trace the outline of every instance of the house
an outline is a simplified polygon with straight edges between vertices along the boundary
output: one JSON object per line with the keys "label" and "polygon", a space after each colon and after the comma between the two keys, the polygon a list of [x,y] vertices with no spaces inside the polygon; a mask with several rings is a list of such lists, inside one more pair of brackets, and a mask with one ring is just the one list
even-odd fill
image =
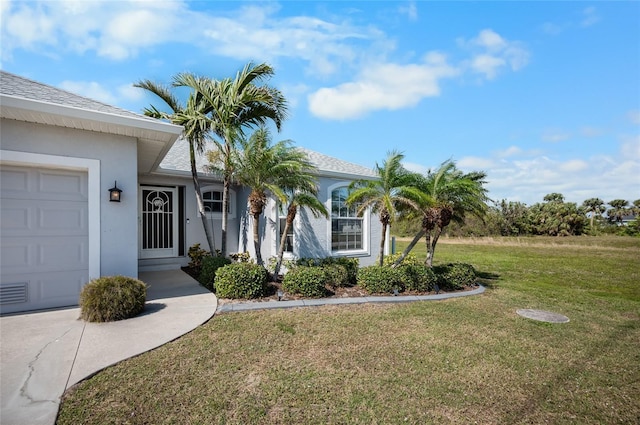
{"label": "house", "polygon": [[[197,208],[188,159],[188,145],[180,136],[183,128],[80,96],[0,70],[1,129],[0,134],[0,244],[0,312],[5,313],[77,305],[80,290],[89,280],[101,276],[118,274],[137,277],[139,271],[179,268],[188,264],[188,248],[196,243],[208,247]],[[347,186],[355,179],[376,177],[372,170],[308,150],[309,159],[318,167],[319,197],[332,213],[331,219],[317,218],[303,210],[298,215],[287,245],[288,256],[299,257],[352,256],[360,258],[361,265],[374,264],[380,240],[380,223],[371,213],[358,217],[343,204]],[[231,191],[228,230],[228,252],[252,251],[252,221],[247,210],[248,188],[234,186]],[[221,181],[215,174],[207,173],[201,157],[199,163],[202,189],[217,248],[221,241]],[[269,200],[261,225],[263,259],[276,256],[282,221],[280,209],[274,200]],[[118,201],[111,201],[110,189],[120,189]]]}

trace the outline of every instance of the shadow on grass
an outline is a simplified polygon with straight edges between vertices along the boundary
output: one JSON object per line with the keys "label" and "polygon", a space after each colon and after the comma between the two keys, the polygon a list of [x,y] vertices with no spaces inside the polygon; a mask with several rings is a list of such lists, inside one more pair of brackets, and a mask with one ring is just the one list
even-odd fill
{"label": "shadow on grass", "polygon": [[495,289],[497,285],[496,284],[500,279],[500,275],[492,272],[476,271],[476,275],[482,285],[486,287],[491,289]]}

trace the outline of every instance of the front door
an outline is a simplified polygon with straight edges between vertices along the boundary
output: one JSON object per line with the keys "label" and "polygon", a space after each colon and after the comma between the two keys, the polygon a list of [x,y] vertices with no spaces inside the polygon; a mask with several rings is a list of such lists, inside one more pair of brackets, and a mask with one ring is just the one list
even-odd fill
{"label": "front door", "polygon": [[153,258],[174,257],[178,255],[178,197],[176,188],[142,186],[140,190],[140,206],[141,210],[140,227],[140,258]]}

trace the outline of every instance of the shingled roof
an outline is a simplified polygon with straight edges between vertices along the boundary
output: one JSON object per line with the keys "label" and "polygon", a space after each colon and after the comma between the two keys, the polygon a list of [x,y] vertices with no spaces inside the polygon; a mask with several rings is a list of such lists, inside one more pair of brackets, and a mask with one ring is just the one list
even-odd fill
{"label": "shingled roof", "polygon": [[[350,178],[376,178],[377,176],[373,170],[360,165],[345,161],[304,148],[298,147],[298,149],[306,153],[309,159],[318,169],[320,175],[324,176]],[[161,163],[159,171],[167,171],[172,170],[180,172],[190,172],[189,146],[186,140],[180,139],[174,143],[174,144]],[[203,154],[196,157],[196,164],[198,171],[205,174],[209,174],[206,169],[207,161]],[[210,142],[205,146],[205,151],[211,150],[215,149],[215,145]]]}
{"label": "shingled roof", "polygon": [[5,95],[58,105],[111,114],[125,117],[155,121],[154,119],[91,99],[54,87],[35,81],[4,71],[0,70],[0,94]]}
{"label": "shingled roof", "polygon": [[165,154],[182,132],[182,127],[158,120],[97,101],[57,88],[0,70],[0,116],[5,119],[111,134],[137,138],[138,173],[146,173],[154,171]]}

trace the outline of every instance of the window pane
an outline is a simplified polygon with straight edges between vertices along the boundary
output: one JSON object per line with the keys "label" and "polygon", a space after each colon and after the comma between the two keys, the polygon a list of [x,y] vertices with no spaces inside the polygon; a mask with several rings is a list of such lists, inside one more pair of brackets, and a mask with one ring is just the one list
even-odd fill
{"label": "window pane", "polygon": [[332,191],[332,251],[351,250],[363,250],[363,219],[356,216],[359,205],[355,204],[350,207],[346,206],[346,199],[348,195],[348,189],[345,187]]}
{"label": "window pane", "polygon": [[[293,226],[290,226],[287,232],[287,236],[285,241],[285,245],[284,252],[293,252]],[[279,220],[279,241],[281,241],[282,235],[284,231],[286,224],[286,217],[281,217]]]}

